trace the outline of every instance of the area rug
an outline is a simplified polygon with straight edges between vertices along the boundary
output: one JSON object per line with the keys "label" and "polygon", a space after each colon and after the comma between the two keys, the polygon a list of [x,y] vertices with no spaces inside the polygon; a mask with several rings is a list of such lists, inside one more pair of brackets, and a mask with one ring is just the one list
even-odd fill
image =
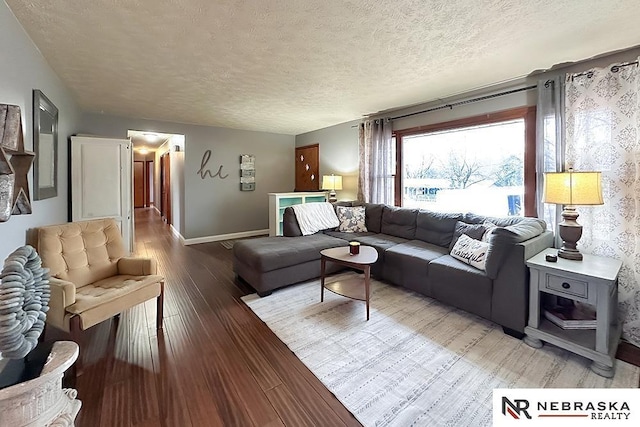
{"label": "area rug", "polygon": [[365,304],[361,301],[354,301],[325,290],[325,301],[320,303],[320,284],[317,280],[275,291],[272,295],[261,298],[254,294],[243,297],[244,301],[354,415],[364,426],[489,426],[492,422],[492,390],[496,388],[577,388],[638,387],[640,368],[618,360],[614,379],[606,379],[590,371],[588,360],[547,344],[541,349],[533,349],[521,341],[506,335],[496,324],[404,289],[373,281],[370,320],[366,321]]}

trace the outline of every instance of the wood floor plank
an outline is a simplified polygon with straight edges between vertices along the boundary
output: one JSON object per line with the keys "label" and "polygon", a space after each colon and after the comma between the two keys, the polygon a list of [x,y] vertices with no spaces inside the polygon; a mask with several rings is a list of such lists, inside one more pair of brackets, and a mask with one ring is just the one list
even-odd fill
{"label": "wood floor plank", "polygon": [[313,427],[316,425],[314,420],[303,408],[293,403],[297,402],[291,392],[284,385],[280,385],[268,391],[267,392],[267,396],[279,413],[283,414],[283,421],[286,426],[306,426]]}
{"label": "wood floor plank", "polygon": [[100,421],[100,427],[127,427],[131,426],[131,408],[133,401],[128,391],[128,385],[124,381],[106,386],[102,399],[103,400],[102,409],[102,416]]}
{"label": "wood floor plank", "polygon": [[[245,413],[256,425],[262,425],[272,421],[277,415],[265,395],[260,393],[260,387],[247,368],[227,331],[221,326],[218,318],[209,305],[203,302],[196,289],[192,287],[184,291],[192,294],[194,305],[193,310],[181,316],[176,322],[181,321],[183,317],[189,326],[184,325],[182,329],[189,330],[189,334],[184,337],[190,341],[184,344],[202,349],[200,364],[205,365],[209,363],[211,368],[204,370],[204,375],[208,382],[212,391],[218,393],[218,400],[224,402],[218,407],[226,424],[247,425],[252,422],[248,419],[242,419]],[[227,412],[229,408],[233,408],[244,405],[244,411]]]}
{"label": "wood floor plank", "polygon": [[[278,414],[271,405],[269,400],[262,390],[257,380],[248,369],[242,354],[234,345],[232,340],[228,338],[225,346],[202,346],[209,349],[209,354],[215,363],[219,362],[215,370],[207,370],[208,379],[214,379],[210,383],[213,388],[220,390],[225,390],[224,400],[228,402],[230,407],[243,407],[245,412],[255,426],[268,424],[279,418]],[[227,350],[234,347],[233,351]]]}
{"label": "wood floor plank", "polygon": [[160,411],[160,419],[162,427],[170,427],[177,426],[192,427],[191,419],[188,412],[186,400],[188,396],[188,392],[184,390],[178,380],[177,363],[173,358],[169,343],[165,338],[163,332],[158,335],[150,338],[151,349],[155,379],[158,406]]}
{"label": "wood floor plank", "polygon": [[97,426],[101,425],[103,396],[105,387],[106,359],[93,364],[91,369],[86,369],[82,375],[76,378],[75,387],[78,391],[78,397],[82,402],[82,407],[76,420],[76,426]]}
{"label": "wood floor plank", "polygon": [[164,425],[159,417],[152,419],[147,419],[137,423],[133,422],[131,427],[158,427]]}
{"label": "wood floor plank", "polygon": [[237,328],[233,337],[234,341],[242,355],[244,360],[252,374],[263,391],[265,391],[282,384],[281,379],[268,360],[262,346],[264,340],[257,340],[248,334],[245,327]]}
{"label": "wood floor plank", "polygon": [[214,425],[223,425],[223,416],[218,410],[217,402],[203,374],[204,365],[202,366],[199,353],[190,351],[191,345],[189,330],[185,330],[179,316],[174,316],[165,322],[164,332],[169,338],[171,351],[173,355],[172,359],[176,366],[178,375],[177,380],[183,390],[188,396],[186,403],[192,425],[198,426],[204,425],[208,422]]}
{"label": "wood floor plank", "polygon": [[113,328],[115,332],[115,337],[112,355],[109,359],[106,380],[107,386],[124,381],[128,380],[130,376],[130,367],[128,363],[129,353],[129,342],[132,338],[129,323],[131,318],[129,309],[121,314],[120,321],[113,320]]}
{"label": "wood floor plank", "polygon": [[[134,339],[129,342],[129,357],[128,362],[131,366],[131,377],[128,383],[130,390],[130,394],[137,397],[135,404],[133,405],[131,414],[132,420],[132,425],[144,425],[150,420],[157,420],[160,416],[160,412],[158,406],[158,392],[155,379],[151,348],[150,338],[148,334],[146,324],[140,324],[139,329],[135,329],[136,324],[132,322],[134,329],[138,333],[133,335]],[[144,312],[140,318],[145,319]],[[140,306],[143,310],[145,306]]]}

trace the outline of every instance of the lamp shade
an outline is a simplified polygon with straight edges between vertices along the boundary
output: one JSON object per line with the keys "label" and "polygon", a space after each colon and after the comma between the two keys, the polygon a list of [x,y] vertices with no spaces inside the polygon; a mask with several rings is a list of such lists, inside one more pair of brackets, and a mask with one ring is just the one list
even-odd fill
{"label": "lamp shade", "polygon": [[601,178],[601,172],[575,172],[570,169],[566,172],[544,173],[544,189],[543,202],[548,203],[570,205],[603,205]]}
{"label": "lamp shade", "polygon": [[322,181],[322,188],[326,190],[342,190],[342,176],[336,175],[324,175]]}

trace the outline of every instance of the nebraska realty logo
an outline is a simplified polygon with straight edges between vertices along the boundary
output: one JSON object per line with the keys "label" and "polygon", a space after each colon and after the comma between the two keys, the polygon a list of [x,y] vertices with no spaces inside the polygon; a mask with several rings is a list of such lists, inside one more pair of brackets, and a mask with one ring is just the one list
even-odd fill
{"label": "nebraska realty logo", "polygon": [[601,426],[640,426],[640,389],[496,389],[493,393],[493,427],[510,426],[543,426],[558,425],[558,421],[562,420],[563,427],[596,425]]}

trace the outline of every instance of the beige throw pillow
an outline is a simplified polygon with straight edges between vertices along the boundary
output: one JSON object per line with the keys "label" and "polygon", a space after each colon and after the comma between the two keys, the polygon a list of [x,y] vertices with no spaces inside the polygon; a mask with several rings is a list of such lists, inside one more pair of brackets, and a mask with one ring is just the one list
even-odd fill
{"label": "beige throw pillow", "polygon": [[489,243],[488,243],[473,239],[465,234],[462,234],[459,238],[450,252],[451,256],[476,268],[484,271],[485,269],[487,254],[489,247]]}

